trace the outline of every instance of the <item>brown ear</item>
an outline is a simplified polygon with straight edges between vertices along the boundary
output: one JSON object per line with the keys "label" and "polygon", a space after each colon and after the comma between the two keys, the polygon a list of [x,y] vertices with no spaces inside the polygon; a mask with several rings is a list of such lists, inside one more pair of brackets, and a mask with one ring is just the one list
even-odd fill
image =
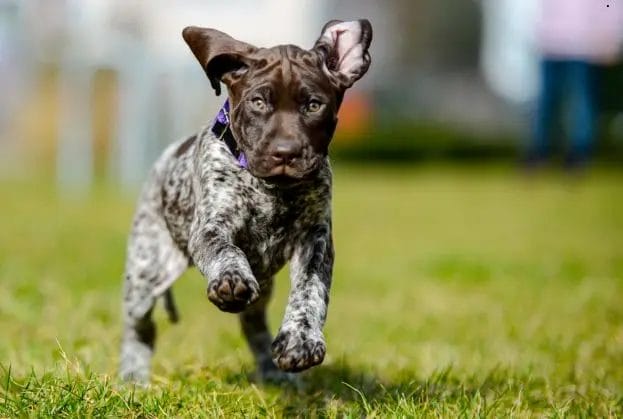
{"label": "brown ear", "polygon": [[221,90],[220,83],[222,81],[228,84],[235,82],[246,70],[250,62],[247,55],[256,50],[254,46],[237,40],[224,33],[214,29],[197,27],[192,26],[184,28],[182,35],[184,39],[208,76],[211,84],[215,91],[216,95],[220,95]]}
{"label": "brown ear", "polygon": [[325,71],[329,74],[333,82],[343,89],[350,87],[368,71],[371,60],[368,50],[372,39],[372,27],[369,21],[365,19],[353,21],[347,21],[333,20],[324,25],[321,34],[314,47],[324,55],[326,67]]}

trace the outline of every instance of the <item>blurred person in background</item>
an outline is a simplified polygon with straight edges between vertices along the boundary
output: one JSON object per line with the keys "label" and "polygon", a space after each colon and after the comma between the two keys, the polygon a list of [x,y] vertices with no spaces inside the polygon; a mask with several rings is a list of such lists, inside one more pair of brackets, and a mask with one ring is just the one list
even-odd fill
{"label": "blurred person in background", "polygon": [[534,167],[541,164],[548,158],[551,146],[553,129],[563,110],[569,111],[564,120],[570,140],[566,157],[566,165],[570,168],[581,168],[589,161],[594,142],[599,108],[597,95],[598,71],[599,66],[613,63],[619,59],[623,38],[623,5],[620,0],[540,0],[537,28],[538,43],[541,55],[540,70],[540,87],[534,116],[533,137],[529,147],[526,161],[527,167]]}

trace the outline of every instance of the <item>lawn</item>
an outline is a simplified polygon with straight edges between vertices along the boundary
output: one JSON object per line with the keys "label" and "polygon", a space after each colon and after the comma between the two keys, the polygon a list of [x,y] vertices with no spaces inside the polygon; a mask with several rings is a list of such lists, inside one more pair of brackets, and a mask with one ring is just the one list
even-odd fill
{"label": "lawn", "polygon": [[[182,322],[171,326],[161,309],[156,313],[159,335],[152,385],[145,389],[120,384],[115,376],[120,330],[121,279],[126,236],[135,198],[101,185],[86,199],[59,199],[50,183],[42,181],[2,181],[0,189],[0,416],[114,416],[118,417],[215,416],[444,417],[503,416],[623,416],[623,170],[599,168],[579,178],[552,171],[528,177],[504,167],[362,167],[337,164],[335,177],[334,222],[337,260],[326,332],[328,351],[324,364],[304,374],[300,388],[266,387],[253,382],[251,358],[241,338],[235,315],[220,312],[206,298],[204,280],[192,270],[174,285]],[[277,329],[288,289],[287,272],[281,272],[271,310],[271,327]]]}

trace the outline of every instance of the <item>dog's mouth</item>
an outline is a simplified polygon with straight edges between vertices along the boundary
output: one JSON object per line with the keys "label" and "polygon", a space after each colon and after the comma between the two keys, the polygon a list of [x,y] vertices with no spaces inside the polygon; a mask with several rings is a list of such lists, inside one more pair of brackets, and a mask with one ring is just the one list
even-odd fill
{"label": "dog's mouth", "polygon": [[290,162],[292,163],[287,162],[280,164],[268,164],[268,162],[264,160],[254,161],[250,159],[248,167],[249,171],[255,176],[270,182],[300,182],[311,176],[314,172],[317,165],[312,161],[304,162],[300,161]]}
{"label": "dog's mouth", "polygon": [[278,165],[271,168],[268,173],[266,177],[287,177],[297,179],[299,179],[303,177],[299,170],[297,170],[286,164],[281,164],[283,165]]}
{"label": "dog's mouth", "polygon": [[291,186],[299,183],[304,180],[304,176],[299,172],[286,165],[281,165],[275,167],[271,169],[267,175],[262,178],[270,184],[278,186]]}
{"label": "dog's mouth", "polygon": [[271,168],[265,172],[256,174],[257,177],[261,178],[269,184],[276,186],[291,186],[296,185],[307,180],[313,172],[313,170],[309,170],[303,172],[288,165],[279,165]]}
{"label": "dog's mouth", "polygon": [[304,181],[304,179],[291,177],[286,175],[276,175],[262,178],[268,185],[280,187],[290,187],[298,185]]}

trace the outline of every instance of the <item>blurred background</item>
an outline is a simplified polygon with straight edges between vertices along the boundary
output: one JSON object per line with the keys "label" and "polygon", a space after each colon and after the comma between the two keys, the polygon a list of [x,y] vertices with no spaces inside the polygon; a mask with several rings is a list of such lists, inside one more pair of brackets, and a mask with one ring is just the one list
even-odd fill
{"label": "blurred background", "polygon": [[[0,382],[10,382],[2,374],[24,375],[44,371],[66,380],[83,371],[115,376],[121,320],[120,307],[125,247],[138,190],[150,166],[167,144],[189,135],[213,120],[225,97],[215,97],[206,76],[180,36],[185,25],[214,27],[259,47],[288,42],[311,48],[326,20],[369,17],[374,29],[371,70],[346,95],[331,152],[334,170],[334,232],[337,255],[326,334],[329,354],[316,373],[321,388],[338,388],[332,393],[348,404],[359,398],[341,382],[352,382],[377,401],[416,393],[414,377],[446,392],[434,379],[437,370],[452,383],[489,382],[491,371],[508,371],[519,391],[509,393],[504,379],[482,394],[506,394],[511,416],[519,409],[606,400],[595,416],[612,416],[623,392],[623,162],[623,70],[620,57],[623,28],[623,0],[176,0],[0,0],[0,365]],[[173,328],[156,309],[160,338],[153,369],[159,382],[222,380],[217,387],[235,399],[238,388],[249,388],[242,373],[253,371],[251,358],[240,335],[236,317],[219,311],[206,300],[202,275],[192,269],[174,285],[182,322]],[[282,317],[289,286],[286,269],[278,277],[269,319],[275,331]],[[41,397],[37,385],[14,388],[32,388],[34,401]],[[310,399],[301,399],[302,417]],[[459,394],[481,394],[465,388]]]}
{"label": "blurred background", "polygon": [[[103,179],[130,190],[135,189],[164,145],[192,133],[212,119],[223,98],[215,98],[205,76],[180,36],[183,27],[191,24],[218,28],[240,39],[263,47],[288,42],[311,48],[323,23],[332,18],[368,17],[374,26],[373,61],[369,74],[348,93],[340,117],[339,130],[333,146],[334,158],[367,161],[469,160],[478,162],[519,159],[530,146],[541,81],[541,0],[488,0],[457,2],[450,0],[393,0],[381,3],[371,0],[304,0],[293,2],[270,0],[221,2],[200,0],[170,1],[64,0],[0,0],[0,177],[38,175],[53,176],[63,190],[87,191],[95,179]],[[623,154],[623,85],[621,68],[614,56],[597,69],[600,79],[593,153],[602,161],[621,163]],[[553,154],[565,148],[565,123],[554,124]],[[620,5],[604,0],[598,6],[622,26]]]}

